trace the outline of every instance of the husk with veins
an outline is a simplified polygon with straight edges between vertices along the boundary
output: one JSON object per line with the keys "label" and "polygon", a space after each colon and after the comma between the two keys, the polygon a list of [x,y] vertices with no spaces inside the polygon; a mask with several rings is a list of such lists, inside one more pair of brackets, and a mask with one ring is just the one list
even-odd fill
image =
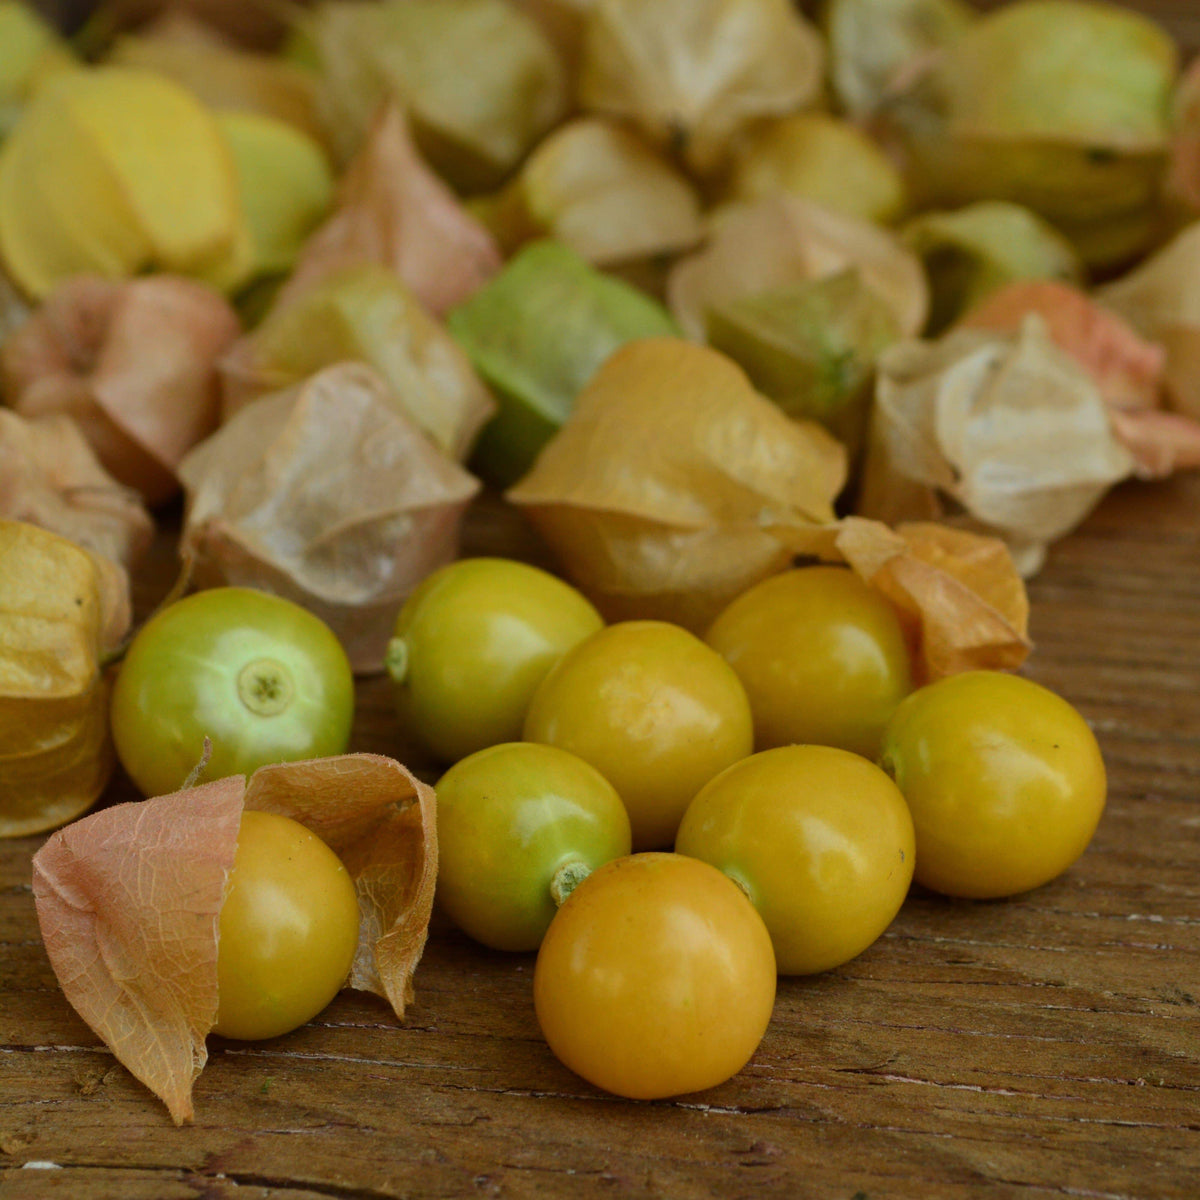
{"label": "husk with veins", "polygon": [[1048,544],[1076,527],[1112,485],[1134,472],[1134,459],[1115,437],[1101,391],[1083,366],[1053,343],[1040,317],[1030,313],[1015,334],[975,330],[954,331],[935,343],[900,343],[882,354],[858,511],[890,523],[913,519],[940,519],[1004,538],[1023,574],[1034,574],[1041,566]]}
{"label": "husk with veins", "polygon": [[90,553],[57,534],[28,523],[0,518],[0,695],[0,837],[26,837],[64,824],[88,809],[104,790],[114,763],[108,720],[109,680],[102,666],[127,633],[131,618],[126,575],[112,560]]}
{"label": "husk with veins", "polygon": [[1107,406],[1114,433],[1135,459],[1135,472],[1142,478],[1159,478],[1179,469],[1200,467],[1200,419],[1163,409],[1166,354],[1160,345],[1144,340],[1126,321],[1076,288],[1046,280],[1013,284],[994,293],[965,317],[959,327],[1015,331],[1029,312],[1039,313],[1054,343],[1077,360],[1093,378]]}
{"label": "husk with veins", "polygon": [[52,836],[33,859],[33,892],[46,952],[68,1001],[125,1066],[165,1103],[176,1125],[193,1119],[192,1088],[207,1060],[206,1038],[216,1020],[218,925],[243,810],[267,811],[297,819],[337,852],[354,881],[360,909],[358,950],[346,986],[383,996],[400,1018],[413,998],[413,977],[425,945],[437,868],[435,793],[394,760],[369,753],[263,767],[248,778],[235,776],[142,802],[112,806]]}
{"label": "husk with veins", "polygon": [[345,363],[326,368],[301,385],[250,403],[188,457],[179,469],[187,494],[181,553],[194,563],[194,580],[202,586],[226,584],[261,588],[297,602],[323,618],[343,642],[355,671],[379,671],[396,613],[408,593],[428,573],[457,556],[461,518],[480,485],[476,479],[438,451],[414,423],[398,411],[383,380],[365,364]]}
{"label": "husk with veins", "polygon": [[858,271],[864,284],[887,305],[902,336],[915,336],[925,325],[929,304],[928,284],[920,261],[888,231],[843,213],[837,213],[799,197],[779,194],[748,204],[732,205],[721,214],[705,247],[675,263],[667,282],[668,304],[687,336],[703,341],[707,310],[727,302],[807,280],[821,279],[853,268]]}
{"label": "husk with veins", "polygon": [[292,273],[276,298],[276,307],[286,306],[326,276],[350,266],[377,264],[391,268],[435,317],[458,305],[501,268],[502,256],[489,231],[466,211],[450,188],[427,166],[414,145],[402,107],[391,102],[379,108],[365,144],[342,178],[336,210],[306,243]]}
{"label": "husk with veins", "polygon": [[106,470],[123,485],[136,489],[152,505],[166,500],[179,491],[175,468],[188,450],[216,427],[218,412],[217,360],[241,330],[238,319],[223,297],[202,283],[178,277],[159,275],[118,282],[83,276],[64,282],[28,320],[0,344],[0,380],[7,403],[30,419],[59,413],[74,418]]}
{"label": "husk with veins", "polygon": [[735,137],[757,120],[792,112],[817,101],[822,85],[824,52],[820,36],[788,0],[636,0],[600,0],[587,14],[578,86],[579,99],[583,109],[632,121],[655,143],[677,155],[693,170],[708,176],[723,167]]}

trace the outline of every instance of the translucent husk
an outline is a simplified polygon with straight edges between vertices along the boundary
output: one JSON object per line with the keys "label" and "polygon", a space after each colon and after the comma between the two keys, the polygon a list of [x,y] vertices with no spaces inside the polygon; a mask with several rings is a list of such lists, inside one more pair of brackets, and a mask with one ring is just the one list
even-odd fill
{"label": "translucent husk", "polygon": [[535,237],[551,235],[597,265],[608,265],[675,253],[695,245],[703,235],[699,197],[690,182],[628,128],[603,118],[580,118],[559,128],[542,141],[527,159],[516,179],[496,198],[479,208],[506,252]]}
{"label": "translucent husk", "polygon": [[718,352],[678,339],[654,338],[630,342],[611,355],[580,394],[567,421],[544,448],[530,472],[505,495],[520,508],[556,552],[566,572],[608,618],[652,617],[673,620],[699,632],[738,592],[790,563],[792,552],[779,530],[810,529],[833,521],[832,503],[846,479],[845,451],[817,424],[794,421],[755,391],[739,368]]}
{"label": "translucent husk", "polygon": [[105,471],[75,422],[61,414],[28,421],[11,410],[0,408],[0,518],[31,523],[56,533],[96,555],[110,559],[128,572],[148,549],[153,533],[153,524],[138,494],[123,486]]}
{"label": "translucent husk", "polygon": [[380,109],[364,149],[342,179],[336,211],[308,241],[288,282],[278,296],[278,305],[290,303],[323,277],[348,266],[375,263],[394,270],[435,317],[460,303],[500,268],[502,256],[488,231],[465,211],[450,189],[427,167],[413,144],[405,115],[398,105],[390,104]]}
{"label": "translucent husk", "polygon": [[194,563],[194,579],[202,586],[227,584],[260,588],[289,598],[319,615],[341,639],[356,671],[379,671],[396,614],[408,592],[432,570],[456,557],[461,516],[480,484],[441,453],[397,407],[384,380],[364,364],[342,363],[321,371],[296,388],[265,397],[247,406],[186,458],[179,469],[187,497],[181,553]]}
{"label": "translucent husk", "polygon": [[30,94],[48,73],[72,62],[73,58],[67,45],[30,5],[21,0],[0,0],[0,142],[4,139],[18,121]]}
{"label": "translucent husk", "polygon": [[1115,437],[1101,392],[1083,367],[1053,344],[1040,317],[1030,314],[1015,335],[962,329],[934,343],[906,342],[885,351],[879,362],[879,378],[858,508],[861,513],[893,524],[903,520],[944,518],[1004,538],[1024,575],[1040,569],[1047,545],[1078,524],[1113,484],[1133,473],[1134,460]]}
{"label": "translucent husk", "polygon": [[1025,279],[1049,279],[1081,284],[1084,277],[1083,265],[1070,242],[1030,210],[1004,201],[983,201],[955,211],[924,213],[907,224],[901,233],[905,244],[922,258],[931,284],[931,311],[927,331],[936,336],[992,292],[1013,281]]}
{"label": "translucent husk", "polygon": [[354,881],[360,907],[359,948],[346,986],[385,997],[400,1019],[413,998],[412,979],[425,945],[437,868],[435,794],[395,760],[367,753],[263,767],[248,778],[235,776],[145,801],[108,808],[55,834],[33,859],[33,890],[42,935],[51,964],[69,1002],[126,1067],[165,1103],[177,1125],[193,1119],[192,1088],[207,1060],[206,1038],[215,1023],[218,1004],[218,923],[244,810],[266,811],[297,819],[337,852]]}
{"label": "translucent husk", "polygon": [[851,269],[859,270],[863,283],[886,303],[902,335],[915,336],[924,326],[928,310],[928,287],[920,261],[886,230],[795,196],[776,195],[751,204],[731,206],[716,225],[708,245],[677,263],[668,278],[668,304],[687,336],[699,340],[704,338],[706,312],[718,305],[783,286],[826,277]]}
{"label": "translucent husk", "polygon": [[900,218],[908,204],[903,176],[883,151],[861,128],[827,113],[813,112],[789,115],[757,126],[737,145],[727,192],[730,200],[752,202],[778,191],[788,192],[864,220],[887,225]]}
{"label": "translucent husk", "polygon": [[308,30],[322,67],[327,127],[345,156],[357,150],[381,101],[390,97],[404,103],[420,149],[441,175],[462,191],[481,191],[496,187],[539,139],[566,114],[568,99],[565,73],[559,57],[536,22],[503,0],[383,0],[379,3],[353,1],[321,4],[314,10]]}
{"label": "translucent husk", "polygon": [[1166,351],[1166,384],[1170,407],[1183,414],[1200,420],[1200,221],[1187,227],[1157,253],[1116,281],[1098,290],[1096,299],[1122,316],[1144,336],[1161,345]]}
{"label": "translucent husk", "polygon": [[828,41],[830,85],[841,107],[850,117],[861,120],[872,116],[911,70],[928,61],[932,54],[958,37],[978,15],[971,7],[960,0],[827,0],[822,11],[822,25]]}
{"label": "translucent husk", "polygon": [[925,202],[953,207],[979,199],[1007,199],[1039,212],[1075,241],[1089,264],[1108,265],[1138,248],[1136,236],[1149,236],[1167,150],[1169,101],[1177,70],[1177,49],[1167,34],[1150,19],[1118,7],[1071,0],[1018,0],[972,23],[887,111],[912,161],[911,178]]}
{"label": "translucent husk", "polygon": [[219,276],[235,249],[240,216],[235,164],[213,114],[182,87],[150,71],[103,65],[58,72],[37,90],[20,123],[0,150],[0,254],[13,281],[29,295],[40,300],[70,276],[84,272],[120,279],[147,271],[165,271],[203,278]]}
{"label": "translucent husk", "polygon": [[326,136],[316,109],[316,79],[311,73],[275,55],[246,51],[185,10],[173,9],[149,27],[119,37],[108,56],[110,62],[156,71],[176,81],[212,109],[257,112],[286,122],[321,144]]}
{"label": "translucent husk", "polygon": [[583,108],[633,121],[655,143],[679,155],[694,170],[707,175],[723,166],[734,137],[756,120],[792,112],[817,100],[821,88],[824,52],[820,37],[787,0],[599,0],[587,17],[578,92]]}
{"label": "translucent husk", "polygon": [[179,489],[173,470],[186,452],[216,426],[218,411],[217,359],[237,335],[240,324],[225,300],[209,287],[191,280],[162,275],[116,283],[84,276],[63,284],[30,319],[0,346],[0,379],[7,402],[28,418],[62,412],[76,419],[106,470],[125,486],[135,488],[151,505],[167,499]]}
{"label": "translucent husk", "polygon": [[272,311],[258,328],[235,346],[222,362],[224,420],[258,397],[300,383],[326,367],[345,361],[363,362],[376,369],[388,386],[383,400],[417,425],[447,456],[465,459],[485,421],[495,412],[495,404],[461,347],[424,309],[395,273],[382,266],[369,265],[346,268],[325,278],[291,303]]}
{"label": "translucent husk", "polygon": [[104,789],[115,761],[108,730],[109,683],[101,664],[129,630],[130,616],[127,582],[124,571],[112,561],[94,555],[55,533],[25,522],[0,519],[0,736],[0,837],[30,836],[69,822],[92,805]]}
{"label": "translucent husk", "polygon": [[884,302],[863,283],[857,271],[852,270],[817,280],[799,282],[713,306],[707,313],[706,330],[708,344],[728,355],[746,371],[753,385],[793,417],[819,421],[846,446],[852,462],[860,449],[870,402],[875,362],[880,352],[899,337],[894,318]]}
{"label": "translucent husk", "polygon": [[577,396],[603,362],[621,345],[635,338],[676,335],[676,324],[659,304],[636,289],[593,268],[571,249],[555,241],[538,241],[518,252],[503,271],[449,316],[448,328],[498,397],[500,412],[484,429],[472,461],[486,478],[502,487],[513,483],[529,468],[540,449],[566,419]]}

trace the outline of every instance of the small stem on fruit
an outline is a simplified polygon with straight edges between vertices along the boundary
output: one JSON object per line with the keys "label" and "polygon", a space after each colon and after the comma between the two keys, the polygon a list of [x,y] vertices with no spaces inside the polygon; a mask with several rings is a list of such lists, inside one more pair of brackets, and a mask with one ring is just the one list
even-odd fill
{"label": "small stem on fruit", "polygon": [[183,784],[181,790],[187,790],[195,786],[208,766],[211,759],[213,747],[210,738],[206,735],[203,740],[202,754],[200,760],[188,775]]}
{"label": "small stem on fruit", "polygon": [[585,863],[580,860],[573,860],[561,865],[554,874],[550,886],[550,892],[556,907],[560,907],[575,889],[591,872],[591,868]]}
{"label": "small stem on fruit", "polygon": [[403,638],[393,637],[389,642],[386,649],[384,661],[385,669],[394,683],[399,685],[404,683],[408,668],[408,653],[407,644]]}

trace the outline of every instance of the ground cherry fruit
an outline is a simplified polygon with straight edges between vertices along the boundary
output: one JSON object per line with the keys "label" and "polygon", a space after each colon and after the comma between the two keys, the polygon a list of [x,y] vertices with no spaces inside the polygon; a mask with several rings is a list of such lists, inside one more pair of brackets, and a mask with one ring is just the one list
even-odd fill
{"label": "ground cherry fruit", "polygon": [[701,861],[665,852],[622,857],[598,869],[578,886],[553,918],[539,951],[534,976],[535,1011],[547,1043],[562,1063],[597,1087],[630,1099],[662,1098],[713,1087],[734,1075],[749,1061],[767,1028],[775,998],[776,968],[769,934],[754,907],[730,878]]}
{"label": "ground cherry fruit", "polygon": [[913,875],[914,838],[912,821],[900,791],[882,770],[857,754],[826,746],[788,746],[760,752],[728,768],[702,788],[683,817],[675,846],[679,853],[700,858],[728,874],[748,894],[769,930],[780,974],[806,974],[834,968],[863,952],[888,927],[903,902]]}
{"label": "ground cherry fruit", "polygon": [[875,759],[885,722],[912,686],[909,653],[897,614],[884,597],[850,570],[835,566],[813,566],[791,569],[761,582],[740,595],[714,620],[704,639],[726,659],[744,684],[753,712],[756,748],[762,750],[794,743],[836,746]]}
{"label": "ground cherry fruit", "polygon": [[217,1034],[236,1039],[255,1040],[278,1036],[301,1026],[322,1011],[345,983],[357,949],[359,912],[354,883],[335,853],[311,831],[289,817],[249,810],[242,815],[235,859],[219,921]]}
{"label": "ground cherry fruit", "polygon": [[483,749],[453,765],[437,783],[439,865],[436,897],[444,912],[471,937],[496,950],[536,951],[555,912],[574,886],[592,870],[630,851],[630,822],[618,794],[596,769],[574,755],[557,747],[527,743],[508,743]]}
{"label": "ground cherry fruit", "polygon": [[1105,768],[1096,739],[1081,715],[1057,694],[1025,678],[994,671],[974,671],[947,677],[914,692],[897,709],[884,732],[881,763],[896,781],[912,813],[916,838],[916,881],[947,895],[972,898],[998,898],[1030,890],[1060,875],[1084,852],[1100,819],[1106,796]]}
{"label": "ground cherry fruit", "polygon": [[719,655],[688,631],[664,621],[626,621],[608,626],[574,648],[552,669],[533,696],[524,727],[524,739],[559,746],[590,762],[613,784],[629,812],[634,850],[670,847],[684,810],[697,791],[714,775],[753,750],[753,730],[749,703],[738,677]]}

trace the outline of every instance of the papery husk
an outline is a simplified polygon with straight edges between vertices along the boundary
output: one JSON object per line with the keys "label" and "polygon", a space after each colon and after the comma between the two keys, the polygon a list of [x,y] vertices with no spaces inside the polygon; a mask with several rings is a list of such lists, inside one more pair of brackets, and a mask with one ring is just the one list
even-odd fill
{"label": "papery husk", "polygon": [[193,1119],[192,1088],[207,1060],[206,1038],[215,1023],[218,1006],[218,920],[235,855],[243,810],[273,812],[299,821],[330,846],[354,879],[360,910],[358,951],[346,986],[383,996],[401,1019],[413,996],[412,979],[426,940],[437,868],[435,793],[394,760],[369,753],[261,767],[248,780],[238,775],[142,802],[115,806],[76,823],[52,837],[33,859],[33,892],[46,951],[68,1001],[127,1069],[164,1102],[177,1126]]}
{"label": "papery husk", "polygon": [[279,49],[298,13],[309,0],[286,0],[280,3],[275,0],[103,0],[93,10],[87,26],[78,36],[89,47],[104,49],[115,34],[183,17],[231,41],[240,48],[261,52],[270,52]]}
{"label": "papery husk", "polygon": [[1200,420],[1200,221],[1190,225],[1153,256],[1121,278],[1097,290],[1096,299],[1123,317],[1142,335],[1162,346],[1166,353],[1165,379],[1170,407],[1184,415]]}
{"label": "papery husk", "polygon": [[[15,286],[0,267],[0,347],[11,333],[25,323],[32,311],[32,307]],[[3,382],[0,378],[0,400],[3,400]]]}
{"label": "papery husk", "polygon": [[751,202],[781,191],[801,196],[836,211],[879,224],[889,224],[899,219],[907,207],[906,187],[902,175],[885,153],[862,129],[845,120],[823,112],[804,112],[759,124],[737,145],[728,185],[728,200]]}
{"label": "papery husk", "polygon": [[419,427],[440,450],[458,460],[465,459],[483,425],[497,408],[466,354],[444,328],[428,314],[398,276],[383,266],[366,265],[348,268],[327,276],[291,304],[273,310],[254,332],[238,343],[222,362],[222,411],[225,421],[256,398],[301,383],[324,368],[345,361],[360,361],[376,369],[389,387],[383,399]]}
{"label": "papery husk", "polygon": [[562,62],[536,22],[502,0],[346,0],[318,5],[305,27],[317,50],[323,76],[322,96],[327,127],[344,157],[357,150],[381,101],[392,97],[408,110],[417,144],[440,175],[462,191],[484,191],[496,187],[548,130],[567,114],[568,90]]}
{"label": "papery husk", "polygon": [[846,445],[852,462],[860,449],[871,398],[875,361],[884,348],[899,338],[892,311],[862,281],[857,271],[852,270],[817,280],[799,282],[715,306],[707,312],[707,343],[732,358],[746,371],[752,384],[794,418],[817,420]]}
{"label": "papery husk", "polygon": [[342,179],[336,211],[308,241],[292,274],[275,303],[288,305],[321,278],[348,266],[375,263],[394,270],[432,314],[438,317],[465,299],[501,267],[501,254],[488,230],[467,213],[451,190],[427,167],[414,146],[403,111],[393,103],[380,109],[365,147]]}
{"label": "papery husk", "polygon": [[1080,523],[1111,485],[1133,473],[1134,461],[1115,437],[1100,390],[1083,367],[1053,344],[1040,317],[1030,314],[1015,335],[971,330],[952,332],[936,343],[906,342],[886,350],[880,360],[875,403],[858,511],[893,525],[906,519],[943,518],[1004,538],[1022,574],[1031,575],[1041,567],[1047,545]]}
{"label": "papery husk", "polygon": [[499,413],[484,429],[471,464],[492,483],[502,487],[514,483],[530,467],[539,450],[566,419],[579,392],[618,347],[635,338],[676,335],[679,329],[664,308],[642,292],[598,271],[567,246],[553,241],[538,241],[523,248],[496,277],[448,317],[448,330],[464,348],[499,400]]}
{"label": "papery husk", "polygon": [[128,570],[137,564],[152,540],[154,525],[138,494],[120,484],[105,471],[73,419],[59,414],[30,421],[7,409],[0,409],[0,517],[30,523],[55,532],[94,554],[108,558]]}
{"label": "papery husk", "polygon": [[586,15],[595,5],[598,0],[510,0],[513,4],[538,22],[543,31],[562,59],[569,79],[575,78],[582,52]]}
{"label": "papery husk", "polygon": [[1167,159],[1169,102],[1178,67],[1176,47],[1166,32],[1148,18],[1116,6],[1072,0],[1018,0],[974,21],[887,110],[887,117],[911,161],[910,181],[919,189],[921,203],[953,207],[982,199],[1002,199],[1021,204],[1047,218],[1077,244],[1088,265],[1109,266],[1139,249],[1138,238],[1152,236],[1160,183]]}
{"label": "papery husk", "polygon": [[127,582],[120,567],[39,526],[0,518],[0,837],[25,837],[63,825],[90,807],[104,790],[115,760],[108,728],[109,682],[101,663],[127,633],[131,618]]}
{"label": "papery husk", "polygon": [[705,312],[718,305],[794,283],[824,278],[852,268],[858,270],[864,283],[888,305],[902,336],[915,336],[924,326],[928,311],[928,286],[920,261],[886,230],[795,196],[778,194],[751,204],[731,206],[721,217],[707,246],[675,264],[668,279],[668,304],[687,336],[701,341],[705,334]]}
{"label": "papery husk", "polygon": [[288,123],[322,145],[326,134],[317,112],[315,76],[278,56],[247,51],[185,10],[170,10],[148,27],[118,38],[108,56],[108,61],[155,71],[176,81],[213,109],[256,112]]}
{"label": "papery husk", "polygon": [[958,210],[922,213],[907,224],[901,234],[904,243],[922,258],[931,283],[931,310],[926,332],[936,336],[996,289],[1020,279],[1048,279],[1081,284],[1085,276],[1084,267],[1071,243],[1040,217],[1024,207],[1001,201],[982,201]]}
{"label": "papery husk", "polygon": [[174,469],[186,452],[216,426],[218,413],[217,359],[239,333],[239,321],[225,300],[214,290],[193,280],[160,275],[117,283],[83,276],[63,284],[23,326],[0,345],[0,379],[7,402],[22,415],[35,417],[59,413],[74,417],[106,470],[121,483],[138,491],[150,505],[162,502],[179,491]]}
{"label": "papery husk", "polygon": [[507,494],[552,547],[568,575],[610,621],[641,617],[673,620],[699,632],[742,590],[788,565],[793,554],[784,539],[797,529],[809,531],[833,521],[833,502],[846,480],[844,448],[816,423],[791,421],[778,407],[756,393],[741,370],[722,354],[680,339],[653,338],[627,343],[604,363],[578,398],[563,428],[546,444],[530,472]]}
{"label": "papery husk", "polygon": [[938,50],[958,37],[978,16],[973,8],[960,0],[826,0],[820,21],[828,42],[830,85],[840,106],[852,119],[864,120],[872,116],[913,70],[925,65]]}
{"label": "papery husk", "polygon": [[69,47],[31,5],[21,0],[0,0],[0,142],[4,139],[18,121],[31,92],[48,73],[74,60]]}
{"label": "papery husk", "polygon": [[568,122],[543,140],[526,161],[517,177],[495,200],[480,210],[507,253],[536,236],[553,236],[596,265],[610,265],[675,253],[694,246],[703,236],[700,199],[691,182],[627,128],[605,118],[587,117]]}
{"label": "papery husk", "polygon": [[461,519],[480,483],[441,453],[397,407],[384,380],[364,364],[343,363],[322,370],[300,386],[254,401],[191,453],[179,467],[187,499],[180,554],[194,563],[194,579],[200,586],[229,585],[255,587],[295,601],[321,617],[340,638],[356,672],[379,671],[397,611],[410,590],[431,571],[456,557]]}
{"label": "papery husk", "polygon": [[795,111],[815,101],[821,90],[824,52],[820,36],[787,0],[599,0],[588,15],[577,91],[584,109],[633,121],[654,143],[679,155],[691,169],[709,175],[725,163],[734,137],[756,120]]}
{"label": "papery husk", "polygon": [[1164,187],[1165,196],[1191,217],[1200,215],[1200,58],[1195,58],[1190,64],[1179,81],[1174,98],[1169,166]]}

